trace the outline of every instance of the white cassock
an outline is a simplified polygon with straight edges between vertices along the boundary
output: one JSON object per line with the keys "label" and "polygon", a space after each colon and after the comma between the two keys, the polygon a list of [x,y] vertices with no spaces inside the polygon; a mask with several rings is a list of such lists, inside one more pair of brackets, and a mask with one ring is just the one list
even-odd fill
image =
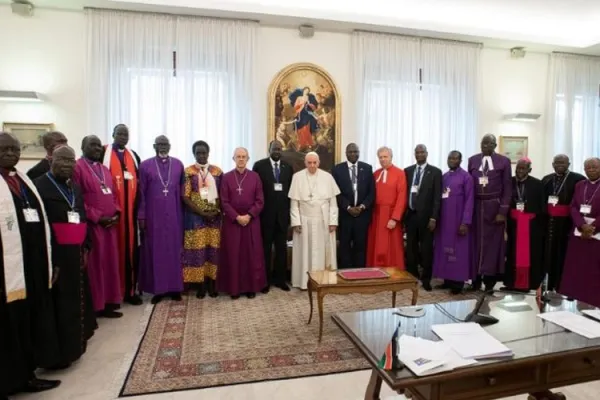
{"label": "white cassock", "polygon": [[292,275],[292,286],[306,290],[308,280],[307,271],[323,270],[328,267],[332,269],[337,269],[336,251],[336,232],[329,232],[329,226],[338,226],[338,209],[336,197],[340,191],[332,175],[320,169],[313,175],[305,169],[294,174],[289,194],[291,201],[291,226],[301,226],[301,234],[294,230],[293,237]]}

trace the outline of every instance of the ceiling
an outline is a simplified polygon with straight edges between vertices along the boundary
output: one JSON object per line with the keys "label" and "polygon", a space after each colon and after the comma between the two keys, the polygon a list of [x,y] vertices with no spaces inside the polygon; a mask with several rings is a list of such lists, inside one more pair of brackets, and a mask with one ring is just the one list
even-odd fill
{"label": "ceiling", "polygon": [[[586,54],[600,55],[600,0],[361,0],[303,0],[299,2],[280,0],[30,0],[38,8],[82,9],[86,7],[94,7],[198,15],[259,20],[262,25],[277,26],[297,26],[304,23],[313,24],[317,30],[336,31],[368,30],[480,42],[489,47],[511,48],[517,46],[524,46],[530,51],[564,51]],[[0,3],[10,3],[10,0],[0,0]]]}

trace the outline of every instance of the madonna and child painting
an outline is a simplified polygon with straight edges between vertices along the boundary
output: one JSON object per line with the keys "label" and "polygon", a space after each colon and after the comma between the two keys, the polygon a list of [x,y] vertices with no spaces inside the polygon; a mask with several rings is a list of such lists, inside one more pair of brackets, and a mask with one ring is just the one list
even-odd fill
{"label": "madonna and child painting", "polygon": [[269,91],[269,141],[274,139],[280,141],[283,147],[283,159],[292,165],[295,171],[304,168],[304,157],[308,152],[313,151],[319,154],[322,169],[330,171],[339,158],[340,134],[340,100],[334,83],[328,73],[317,66],[312,64],[301,63],[289,66],[279,72],[272,82]]}

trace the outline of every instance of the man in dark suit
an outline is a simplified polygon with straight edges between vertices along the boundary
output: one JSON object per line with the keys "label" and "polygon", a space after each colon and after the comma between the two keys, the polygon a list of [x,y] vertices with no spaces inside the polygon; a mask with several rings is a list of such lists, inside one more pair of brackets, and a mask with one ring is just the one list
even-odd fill
{"label": "man in dark suit", "polygon": [[47,153],[46,157],[39,162],[34,166],[27,172],[28,177],[32,180],[34,180],[50,171],[50,165],[51,159],[53,152],[56,147],[61,146],[67,145],[67,140],[66,136],[62,133],[57,131],[53,131],[47,133],[42,136],[42,143]]}
{"label": "man in dark suit", "polygon": [[337,197],[339,212],[339,227],[338,231],[339,249],[338,253],[340,257],[339,267],[344,268],[354,268],[365,267],[366,259],[367,239],[372,207],[375,197],[375,185],[371,165],[359,161],[359,147],[351,142],[346,148],[347,162],[340,163],[334,167],[332,174],[341,192]]}
{"label": "man in dark suit", "polygon": [[[272,140],[269,149],[270,157],[257,161],[253,167],[253,171],[258,173],[262,182],[264,197],[264,207],[260,216],[265,262],[266,273],[268,282],[267,286],[262,293],[268,293],[271,284],[285,291],[290,290],[286,282],[287,272],[287,239],[290,220],[290,202],[288,195],[291,184],[293,173],[292,167],[281,159],[282,145],[278,140]],[[274,263],[271,269],[272,251],[273,245],[275,249]]]}
{"label": "man in dark suit", "polygon": [[410,166],[405,169],[408,193],[408,207],[404,217],[405,230],[407,238],[407,270],[419,279],[419,265],[422,269],[421,281],[426,292],[432,290],[431,284],[433,256],[433,239],[440,210],[442,187],[442,174],[440,169],[427,163],[427,149],[425,145],[420,144],[415,147],[415,158],[418,164]]}

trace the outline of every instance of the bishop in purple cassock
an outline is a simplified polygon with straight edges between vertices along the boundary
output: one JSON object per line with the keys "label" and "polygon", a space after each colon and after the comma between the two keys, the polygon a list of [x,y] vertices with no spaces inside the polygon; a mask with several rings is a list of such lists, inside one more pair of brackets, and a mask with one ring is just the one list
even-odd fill
{"label": "bishop in purple cassock", "polygon": [[495,135],[487,134],[481,140],[481,152],[469,158],[468,171],[474,180],[475,195],[472,231],[473,253],[472,275],[476,277],[473,283],[473,289],[480,289],[482,280],[485,285],[486,290],[492,290],[500,277],[504,272],[506,247],[505,238],[505,228],[512,195],[512,172],[510,159],[494,152],[497,145]]}
{"label": "bishop in purple cassock", "polygon": [[122,298],[120,287],[117,223],[120,213],[115,187],[110,171],[101,163],[103,150],[102,145],[98,137],[92,135],[84,138],[82,142],[83,157],[77,161],[73,176],[74,182],[80,187],[84,201],[85,209],[91,241],[91,248],[88,255],[88,273],[94,309],[100,317],[117,318],[123,315],[115,310]]}
{"label": "bishop in purple cassock", "polygon": [[235,169],[223,175],[220,190],[220,194],[223,217],[221,248],[221,263],[217,280],[218,291],[227,293],[235,299],[244,294],[249,298],[255,297],[255,293],[262,290],[266,287],[266,275],[264,265],[264,257],[259,217],[264,205],[262,184],[258,174],[245,168],[249,158],[246,148],[237,148],[234,153]]}
{"label": "bishop in purple cassock", "polygon": [[159,303],[167,294],[172,300],[181,301],[181,293],[183,289],[183,277],[182,266],[180,261],[183,248],[183,224],[182,189],[184,174],[184,167],[181,161],[169,156],[170,144],[166,136],[162,135],[156,138],[154,146],[157,156],[142,162],[139,169],[140,173],[140,201],[138,211],[139,224],[142,235],[139,278],[139,287],[141,291],[153,294],[152,304]]}
{"label": "bishop in purple cassock", "polygon": [[460,167],[463,155],[457,151],[452,151],[448,157],[448,163],[449,171],[442,176],[442,196],[440,217],[435,237],[434,264],[433,271],[435,277],[444,279],[443,288],[450,289],[453,294],[457,294],[461,292],[466,281],[472,278],[472,247],[470,230],[472,223],[473,204],[474,200],[473,180],[469,173]]}
{"label": "bishop in purple cassock", "polygon": [[560,287],[560,292],[568,297],[583,301],[596,307],[600,307],[600,159],[594,158],[586,161],[584,167],[587,180],[581,181],[576,184],[575,191],[571,205],[571,215],[575,228],[572,233],[568,245],[562,280]]}

